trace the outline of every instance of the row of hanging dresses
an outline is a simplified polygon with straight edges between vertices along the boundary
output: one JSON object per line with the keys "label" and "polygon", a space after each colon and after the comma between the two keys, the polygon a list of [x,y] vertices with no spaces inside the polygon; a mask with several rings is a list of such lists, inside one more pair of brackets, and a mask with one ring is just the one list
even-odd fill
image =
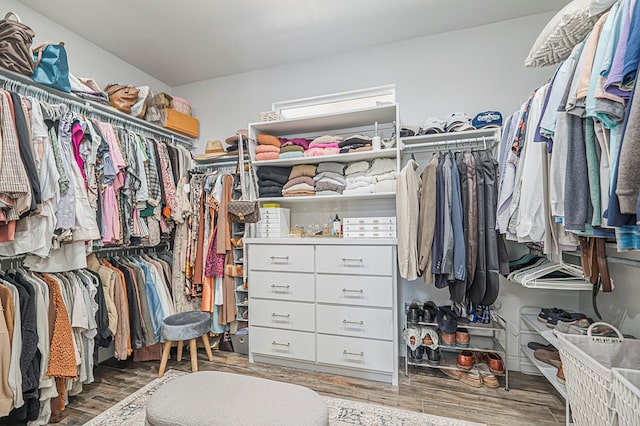
{"label": "row of hanging dresses", "polygon": [[107,315],[105,294],[99,276],[88,270],[49,274],[32,273],[20,268],[3,272],[0,278],[0,373],[0,424],[11,424],[28,422],[32,425],[42,425],[60,420],[65,406],[66,394],[75,395],[81,391],[83,383],[93,383],[94,351],[97,346],[107,347],[112,339]]}
{"label": "row of hanging dresses", "polygon": [[544,244],[544,253],[556,253],[565,249],[574,249],[578,243],[577,236],[598,237],[616,237],[619,250],[640,249],[640,234],[637,225],[640,178],[637,148],[640,104],[635,97],[638,87],[635,83],[640,51],[640,25],[636,25],[640,17],[640,3],[623,0],[613,4],[610,10],[602,15],[584,41],[575,46],[570,56],[558,66],[550,82],[541,87],[507,120],[500,155],[501,176],[498,207],[497,228],[509,239],[524,242],[532,241]]}
{"label": "row of hanging dresses", "polygon": [[115,245],[157,245],[163,236],[169,237],[173,227],[173,217],[176,212],[175,184],[191,167],[191,155],[185,148],[173,146],[112,125],[75,114],[64,104],[52,105],[14,93],[0,90],[1,153],[0,158],[0,255],[11,256],[28,253],[24,264],[32,269],[45,272],[59,272],[86,267],[85,256],[94,246]]}
{"label": "row of hanging dresses", "polygon": [[195,309],[213,313],[211,331],[215,333],[222,333],[236,320],[237,312],[234,278],[227,273],[225,266],[233,264],[235,260],[231,244],[231,224],[228,219],[227,207],[233,196],[234,184],[238,183],[232,174],[213,172],[202,173],[194,172],[189,180],[184,181],[190,193],[177,195],[187,207],[184,220],[177,223],[176,231],[174,259],[174,270],[180,271],[174,278],[173,287],[176,300],[176,308],[179,312]]}
{"label": "row of hanging dresses", "polygon": [[494,229],[497,195],[497,163],[490,150],[456,152],[435,152],[420,174],[418,163],[413,159],[409,160],[401,171],[397,186],[398,258],[400,275],[407,280],[414,280],[422,276],[426,284],[434,283],[437,288],[449,287],[450,297],[461,312],[468,303],[490,305],[496,300],[499,290],[499,273],[508,274],[508,262],[504,242]]}

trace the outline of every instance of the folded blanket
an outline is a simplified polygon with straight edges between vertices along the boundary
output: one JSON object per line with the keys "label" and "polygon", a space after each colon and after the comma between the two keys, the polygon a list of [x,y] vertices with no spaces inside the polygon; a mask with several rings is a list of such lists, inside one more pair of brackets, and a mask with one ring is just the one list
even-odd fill
{"label": "folded blanket", "polygon": [[351,144],[340,148],[340,153],[362,152],[369,151],[373,150],[371,145],[370,145]]}
{"label": "folded blanket", "polygon": [[309,164],[304,164],[300,165],[297,165],[292,168],[289,175],[287,180],[290,180],[300,176],[305,176],[314,177],[316,174],[317,166]]}
{"label": "folded blanket", "polygon": [[345,164],[344,163],[334,162],[323,162],[318,165],[317,169],[317,173],[320,173],[328,171],[334,172],[339,174],[344,175]]}
{"label": "folded blanket", "polygon": [[375,186],[372,184],[366,186],[350,189],[352,188],[348,188],[343,191],[343,195],[354,195],[372,193],[374,192]]}
{"label": "folded blanket", "polygon": [[350,185],[354,183],[362,183],[371,184],[376,182],[376,178],[374,176],[358,175],[352,175],[346,177],[346,181],[347,185]]}
{"label": "folded blanket", "polygon": [[374,176],[373,177],[375,182],[379,182],[387,180],[395,180],[398,174],[394,171],[391,172],[388,172]]}
{"label": "folded blanket", "polygon": [[295,138],[288,141],[292,143],[292,144],[300,146],[305,150],[309,148],[309,143],[311,142],[307,139],[301,138]]}
{"label": "folded blanket", "polygon": [[272,145],[257,145],[255,149],[256,154],[257,153],[262,153],[273,152],[280,153],[280,148]]}
{"label": "folded blanket", "polygon": [[319,181],[319,180],[324,178],[327,177],[340,181],[342,181],[346,184],[345,178],[342,174],[334,172],[326,171],[325,172],[321,172],[317,174],[314,178],[315,181]]}
{"label": "folded blanket", "polygon": [[361,146],[363,147],[352,148],[348,150],[349,153],[356,152],[363,152],[370,151],[372,150],[372,146]]}
{"label": "folded blanket", "polygon": [[285,190],[283,186],[283,194],[288,192],[305,191],[310,191],[315,192],[315,188],[314,186],[304,182],[303,182],[292,185],[286,189]]}
{"label": "folded blanket", "polygon": [[305,183],[311,186],[315,186],[315,182],[313,178],[306,176],[299,176],[288,181],[283,187],[283,189],[287,189],[294,185],[301,183]]}
{"label": "folded blanket", "polygon": [[345,187],[344,185],[340,185],[333,182],[328,182],[322,181],[324,182],[318,182],[316,185],[316,192],[325,191],[332,191],[337,193],[341,193],[344,191]]}
{"label": "folded blanket", "polygon": [[348,145],[353,144],[361,144],[359,145],[367,144],[371,145],[372,140],[371,137],[359,134],[358,134],[347,137],[343,140],[339,144],[341,148]]}
{"label": "folded blanket", "polygon": [[259,145],[271,145],[275,146],[279,148],[281,144],[280,140],[277,137],[263,133],[259,134],[258,134],[256,139]]}
{"label": "folded blanket", "polygon": [[336,179],[329,177],[324,177],[323,179],[316,181],[316,185],[322,182],[329,183],[346,187],[346,182],[344,178],[340,179]]}
{"label": "folded blanket", "polygon": [[302,151],[297,151],[299,152],[293,151],[291,152],[282,152],[280,153],[280,157],[281,159],[292,158],[301,158],[304,156]]}
{"label": "folded blanket", "polygon": [[370,168],[366,172],[367,175],[372,176],[377,175],[396,170],[396,160],[391,158],[379,158],[374,160]]}
{"label": "folded blanket", "polygon": [[271,166],[262,166],[257,168],[256,175],[260,180],[265,179],[270,179],[279,182],[283,185],[289,180],[289,176],[291,172],[292,168],[291,167]]}
{"label": "folded blanket", "polygon": [[309,145],[310,147],[315,144],[332,143],[338,143],[344,139],[344,138],[340,136],[328,135],[323,135],[312,140],[310,144]]}
{"label": "folded blanket", "polygon": [[349,163],[345,171],[346,176],[354,174],[360,172],[365,172],[369,169],[370,165],[367,161],[358,161],[360,162]]}
{"label": "folded blanket", "polygon": [[339,144],[335,142],[331,142],[333,143],[311,143],[309,147],[310,148],[339,148]]}
{"label": "folded blanket", "polygon": [[374,184],[374,192],[379,193],[396,192],[396,183],[397,183],[395,179],[391,179],[393,180],[386,180],[380,181]]}
{"label": "folded blanket", "polygon": [[346,188],[349,189],[353,189],[371,186],[375,184],[371,182],[361,181],[353,181],[348,183],[347,184]]}
{"label": "folded blanket", "polygon": [[304,148],[301,146],[292,144],[288,142],[286,145],[282,145],[280,149],[281,154],[282,153],[287,152],[303,152]]}
{"label": "folded blanket", "polygon": [[304,156],[307,157],[319,156],[326,155],[333,155],[341,153],[339,152],[339,148],[318,148],[310,147],[309,149],[304,152]]}
{"label": "folded blanket", "polygon": [[260,188],[259,191],[259,196],[262,197],[281,197],[282,193],[281,189],[270,189]]}
{"label": "folded blanket", "polygon": [[256,161],[260,161],[271,160],[279,159],[280,155],[279,152],[265,152],[263,153],[257,153],[256,156]]}
{"label": "folded blanket", "polygon": [[286,197],[308,196],[314,196],[316,195],[315,191],[295,191],[293,192],[287,192],[286,194],[282,194]]}

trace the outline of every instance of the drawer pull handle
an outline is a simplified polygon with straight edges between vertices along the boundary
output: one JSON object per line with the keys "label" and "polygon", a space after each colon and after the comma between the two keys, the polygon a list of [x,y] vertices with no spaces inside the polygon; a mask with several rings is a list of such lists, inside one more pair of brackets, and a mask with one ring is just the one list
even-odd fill
{"label": "drawer pull handle", "polygon": [[286,318],[290,318],[290,314],[282,314],[272,313],[272,317],[279,317]]}
{"label": "drawer pull handle", "polygon": [[363,294],[364,292],[364,290],[362,289],[351,289],[343,288],[342,291],[343,292],[347,293],[348,292],[358,293]]}
{"label": "drawer pull handle", "polygon": [[275,289],[276,288],[282,288],[286,289],[290,288],[290,285],[286,284],[288,285],[282,285],[272,284],[271,287]]}
{"label": "drawer pull handle", "polygon": [[284,346],[289,347],[292,345],[288,342],[289,343],[281,343],[274,340],[273,342],[272,340],[272,345],[279,346]]}
{"label": "drawer pull handle", "polygon": [[271,263],[284,264],[288,264],[289,262],[289,256],[271,256],[270,259],[271,259]]}
{"label": "drawer pull handle", "polygon": [[348,324],[352,324],[359,325],[363,327],[364,327],[364,322],[363,320],[359,321],[350,321],[346,319],[343,319],[343,324],[347,325]]}
{"label": "drawer pull handle", "polygon": [[351,352],[346,351],[348,350],[343,350],[343,355],[349,355],[358,356],[363,358],[364,356],[364,352],[357,353]]}
{"label": "drawer pull handle", "polygon": [[363,261],[363,259],[361,258],[342,258],[342,262],[345,264],[349,262],[354,263],[362,263]]}

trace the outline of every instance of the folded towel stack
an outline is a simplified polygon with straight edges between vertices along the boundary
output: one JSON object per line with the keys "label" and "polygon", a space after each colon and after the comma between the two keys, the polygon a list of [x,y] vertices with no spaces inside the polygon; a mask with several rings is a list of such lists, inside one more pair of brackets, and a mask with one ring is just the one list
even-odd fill
{"label": "folded towel stack", "polygon": [[317,166],[305,164],[303,165],[297,165],[291,168],[287,181],[282,189],[282,194],[284,197],[305,196],[311,196],[316,195],[315,182],[313,178],[316,174]]}

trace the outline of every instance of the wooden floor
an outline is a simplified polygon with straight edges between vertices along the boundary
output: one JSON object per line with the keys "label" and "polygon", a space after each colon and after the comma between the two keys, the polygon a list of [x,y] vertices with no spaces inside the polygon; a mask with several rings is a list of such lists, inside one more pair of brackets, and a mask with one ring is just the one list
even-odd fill
{"label": "wooden floor", "polygon": [[[490,425],[555,425],[564,423],[564,400],[543,377],[527,375],[515,372],[510,375],[510,390],[482,388],[476,389],[448,377],[438,370],[413,368],[408,377],[401,373],[399,386],[395,387],[387,384],[320,373],[304,371],[259,363],[249,364],[247,357],[232,353],[214,351],[214,362],[208,362],[203,350],[199,350],[199,370],[216,370],[249,375],[293,383],[311,388],[323,395],[374,403],[442,416],[486,423]],[[58,424],[65,425],[81,425],[156,378],[159,362],[119,362],[109,359],[95,369],[95,383],[85,386],[82,393],[70,399],[67,409],[68,417]],[[172,357],[167,368],[190,371],[189,353],[185,351],[185,358],[179,363]]]}

